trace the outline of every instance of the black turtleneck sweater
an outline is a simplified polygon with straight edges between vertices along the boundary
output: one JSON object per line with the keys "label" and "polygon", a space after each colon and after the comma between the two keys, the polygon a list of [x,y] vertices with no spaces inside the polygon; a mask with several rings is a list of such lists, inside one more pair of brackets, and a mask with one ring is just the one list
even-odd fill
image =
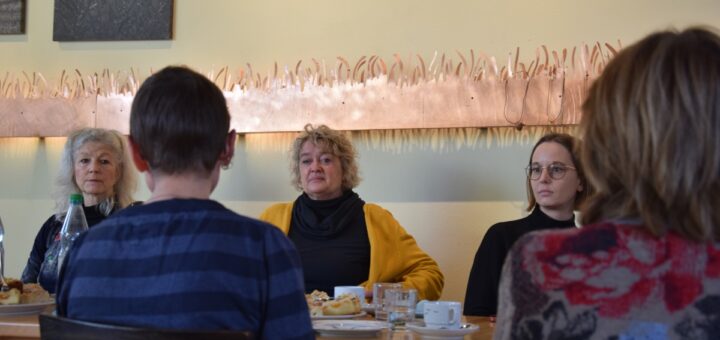
{"label": "black turtleneck sweater", "polygon": [[[35,239],[28,261],[20,279],[25,283],[37,283],[41,265],[44,261],[47,250],[51,247],[53,243],[59,240],[59,233],[62,226],[63,222],[56,219],[54,214],[43,224]],[[94,226],[106,218],[106,216],[99,212],[96,206],[84,206],[83,209],[89,227]],[[52,293],[55,287],[43,287]],[[116,207],[111,213],[118,211]]]}
{"label": "black turtleneck sweater", "polygon": [[347,191],[342,196],[335,199],[319,201],[312,200],[304,193],[295,201],[288,237],[293,241],[299,253],[302,264],[306,291],[320,290],[332,295],[335,286],[352,285],[358,285],[368,279],[370,262],[370,245],[363,210],[364,202],[352,191]]}
{"label": "black turtleneck sweater", "polygon": [[523,235],[533,231],[558,228],[570,228],[575,227],[574,216],[570,219],[563,221],[553,219],[542,212],[537,205],[529,216],[518,220],[498,223],[489,228],[485,235],[475,256],[468,282],[463,310],[463,315],[480,316],[493,316],[497,314],[498,292],[503,263],[513,244]]}

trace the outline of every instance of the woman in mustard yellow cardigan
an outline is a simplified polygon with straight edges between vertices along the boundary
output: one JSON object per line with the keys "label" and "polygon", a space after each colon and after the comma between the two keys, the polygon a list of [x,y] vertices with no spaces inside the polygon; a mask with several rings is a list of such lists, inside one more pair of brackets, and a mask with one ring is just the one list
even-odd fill
{"label": "woman in mustard yellow cardigan", "polygon": [[308,124],[300,135],[294,141],[292,149],[292,164],[293,184],[303,192],[294,202],[275,204],[261,214],[260,219],[275,225],[288,235],[299,251],[304,271],[306,291],[318,290],[332,292],[334,286],[351,285],[362,285],[369,292],[374,282],[401,282],[403,286],[418,289],[419,299],[438,300],[442,291],[444,279],[437,263],[421,249],[414,240],[388,211],[377,205],[366,203],[352,190],[359,182],[355,150],[349,139],[342,134],[323,125],[316,127]]}

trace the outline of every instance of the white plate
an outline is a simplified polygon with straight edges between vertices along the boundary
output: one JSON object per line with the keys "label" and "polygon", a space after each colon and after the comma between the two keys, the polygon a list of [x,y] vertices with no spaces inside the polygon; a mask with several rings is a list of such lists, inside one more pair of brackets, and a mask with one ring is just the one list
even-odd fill
{"label": "white plate", "polygon": [[356,337],[375,337],[381,330],[388,328],[387,322],[368,320],[317,320],[312,322],[314,330],[323,336]]}
{"label": "white plate", "polygon": [[356,314],[342,315],[331,315],[315,316],[311,316],[312,320],[322,320],[343,319],[351,319],[364,316],[368,314],[362,310],[361,312]]}
{"label": "white plate", "polygon": [[49,306],[53,305],[54,301],[51,300],[46,302],[29,304],[5,305],[0,305],[0,316],[26,315],[39,314],[45,310]]}
{"label": "white plate", "polygon": [[442,339],[446,340],[451,339],[463,339],[464,336],[479,330],[479,326],[474,324],[463,324],[463,326],[467,328],[451,329],[440,329],[430,328],[426,327],[424,323],[408,323],[407,328],[416,333],[420,334],[423,339]]}

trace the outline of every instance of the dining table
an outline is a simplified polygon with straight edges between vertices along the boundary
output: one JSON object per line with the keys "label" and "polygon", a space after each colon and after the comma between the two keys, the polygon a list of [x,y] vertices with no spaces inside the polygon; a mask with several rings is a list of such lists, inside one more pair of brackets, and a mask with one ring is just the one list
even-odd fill
{"label": "dining table", "polygon": [[[5,316],[0,316],[0,339],[13,339],[15,340],[40,339],[40,330],[39,326],[38,315]],[[489,340],[493,337],[494,323],[487,317],[467,316],[463,318],[463,322],[478,326],[478,330],[470,334],[464,336],[464,340]],[[422,340],[420,335],[408,329],[400,329],[394,330],[386,329],[379,332],[372,337],[364,338],[353,337],[353,339],[376,339],[399,340]],[[348,339],[344,337],[333,337],[323,336],[318,334],[317,339],[323,340]],[[372,320],[372,317],[366,315],[365,320]],[[45,313],[51,312],[51,310],[46,310]]]}
{"label": "dining table", "polygon": [[[464,336],[462,340],[488,340],[492,339],[494,330],[495,323],[491,321],[489,317],[471,316],[463,316],[462,321],[463,324],[471,324],[477,326],[477,330]],[[360,339],[407,340],[420,340],[424,339],[423,336],[408,328],[404,328],[394,330],[386,329],[381,331],[374,336],[370,337],[362,337],[352,336],[352,339]],[[321,340],[335,340],[348,339],[348,337],[338,336],[324,336],[320,334],[315,338]],[[455,337],[445,336],[447,337],[432,337],[432,339],[440,339],[444,338],[451,339],[458,339]],[[372,316],[366,316],[364,320],[373,320]]]}
{"label": "dining table", "polygon": [[[40,339],[39,319],[37,314],[30,315],[0,316],[0,339]],[[45,312],[53,312],[49,310]]]}

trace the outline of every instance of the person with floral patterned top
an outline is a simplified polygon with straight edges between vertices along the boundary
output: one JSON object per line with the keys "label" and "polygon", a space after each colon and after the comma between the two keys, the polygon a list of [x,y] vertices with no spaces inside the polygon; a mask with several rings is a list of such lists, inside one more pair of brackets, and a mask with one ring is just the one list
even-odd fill
{"label": "person with floral patterned top", "polygon": [[624,49],[615,56],[589,90],[580,126],[581,144],[580,153],[588,184],[594,191],[581,208],[583,226],[579,229],[552,230],[529,233],[516,242],[505,262],[501,279],[498,318],[494,339],[720,339],[720,209],[720,111],[720,35],[708,28],[691,28],[680,32],[668,31],[655,33]]}

